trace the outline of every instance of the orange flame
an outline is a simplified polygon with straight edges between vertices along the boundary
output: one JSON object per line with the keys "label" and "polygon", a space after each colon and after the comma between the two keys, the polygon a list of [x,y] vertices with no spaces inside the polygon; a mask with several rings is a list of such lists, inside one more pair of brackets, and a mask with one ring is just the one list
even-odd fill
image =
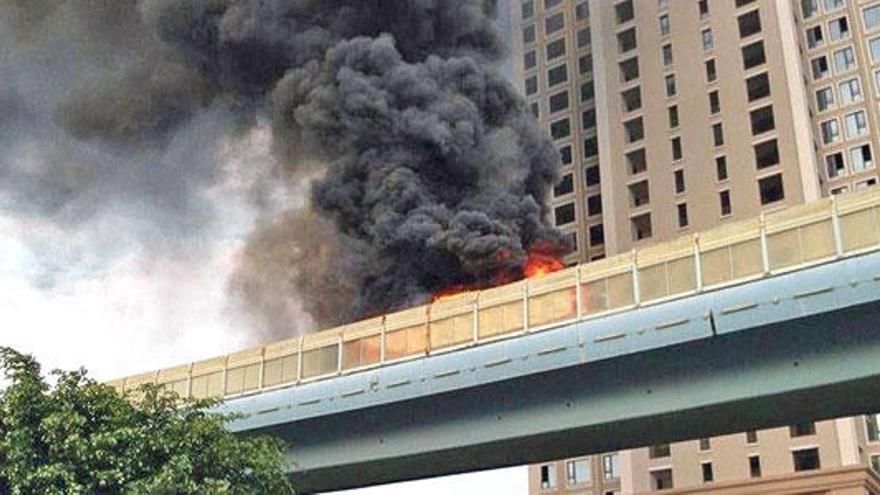
{"label": "orange flame", "polygon": [[520,273],[512,272],[505,272],[499,273],[487,280],[471,284],[457,284],[443,289],[434,294],[431,299],[434,302],[446,300],[460,294],[472,291],[481,290],[514,282],[523,278],[537,278],[565,268],[564,261],[549,252],[555,251],[544,246],[540,246],[529,252]]}
{"label": "orange flame", "polygon": [[529,254],[526,264],[523,269],[523,274],[528,278],[536,278],[541,277],[553,272],[560,270],[565,267],[564,263],[558,258],[552,255],[534,252]]}

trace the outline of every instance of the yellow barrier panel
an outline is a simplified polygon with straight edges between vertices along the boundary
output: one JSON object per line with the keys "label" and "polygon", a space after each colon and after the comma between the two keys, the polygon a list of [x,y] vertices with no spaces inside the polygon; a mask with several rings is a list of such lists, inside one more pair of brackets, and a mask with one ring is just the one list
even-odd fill
{"label": "yellow barrier panel", "polygon": [[425,354],[428,350],[428,334],[427,305],[387,315],[385,319],[385,360],[391,360]]}
{"label": "yellow barrier panel", "polygon": [[192,364],[191,395],[196,399],[220,397],[223,396],[223,390],[224,372],[226,357],[220,357],[198,362]]}
{"label": "yellow barrier panel", "polygon": [[669,242],[638,250],[636,256],[639,278],[640,302],[645,302],[694,291],[696,290],[695,255],[695,246],[692,236],[684,236]]}
{"label": "yellow barrier panel", "polygon": [[880,242],[880,212],[878,208],[880,204],[880,195],[873,191],[846,194],[836,197],[844,252],[849,253],[856,252],[871,247],[876,247]]}
{"label": "yellow barrier panel", "polygon": [[529,326],[532,328],[572,319],[577,317],[577,296],[576,292],[578,267],[574,267],[551,273],[541,277],[528,280]]}
{"label": "yellow barrier panel", "polygon": [[598,314],[607,311],[628,307],[634,305],[633,266],[632,252],[579,266],[581,285],[581,310],[583,316]]}
{"label": "yellow barrier panel", "polygon": [[476,302],[477,292],[467,292],[460,294],[445,297],[430,305],[430,320],[429,324],[430,346],[431,350],[455,346],[474,341],[474,306]]}
{"label": "yellow barrier panel", "polygon": [[267,345],[264,349],[263,382],[264,387],[295,383],[298,379],[299,361],[300,338],[298,337]]}
{"label": "yellow barrier panel", "polygon": [[343,326],[343,355],[342,366],[343,370],[350,370],[379,363],[381,358],[381,344],[383,321],[383,316],[370,319]]}
{"label": "yellow barrier panel", "polygon": [[230,395],[258,390],[261,386],[261,369],[263,354],[263,348],[258,348],[237,352],[228,356],[226,366],[225,389],[225,394]]}
{"label": "yellow barrier panel", "polygon": [[189,397],[189,383],[191,372],[191,365],[188,364],[171,368],[160,370],[157,377],[157,383],[161,385],[166,389],[171,391],[184,398]]}
{"label": "yellow barrier panel", "polygon": [[831,199],[824,199],[809,204],[778,211],[766,216],[764,220],[767,240],[769,266],[771,270],[783,269],[799,265],[804,263],[834,256],[836,252],[832,222]]}
{"label": "yellow barrier panel", "polygon": [[762,274],[763,270],[762,251],[760,238],[761,234],[761,222],[759,217],[730,224],[696,235],[699,248],[703,287],[710,287]]}
{"label": "yellow barrier panel", "polygon": [[478,298],[478,339],[485,339],[523,330],[524,326],[523,317],[523,307],[525,284],[524,280],[516,283],[480,291]]}
{"label": "yellow barrier panel", "polygon": [[302,359],[302,380],[336,373],[339,369],[339,352],[342,327],[311,334],[305,335],[303,342]]}

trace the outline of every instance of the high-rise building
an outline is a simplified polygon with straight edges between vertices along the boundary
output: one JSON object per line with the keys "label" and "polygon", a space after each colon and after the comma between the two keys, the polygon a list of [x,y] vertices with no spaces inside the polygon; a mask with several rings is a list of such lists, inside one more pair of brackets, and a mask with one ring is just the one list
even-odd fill
{"label": "high-rise building", "polygon": [[[555,142],[563,161],[563,174],[552,195],[552,221],[572,236],[578,249],[567,260],[585,262],[795,204],[875,184],[878,178],[873,155],[880,142],[880,0],[510,0],[513,77],[538,121]],[[879,493],[880,446],[875,416],[833,420],[567,460],[531,467],[531,493],[630,494],[670,488],[681,493]]]}

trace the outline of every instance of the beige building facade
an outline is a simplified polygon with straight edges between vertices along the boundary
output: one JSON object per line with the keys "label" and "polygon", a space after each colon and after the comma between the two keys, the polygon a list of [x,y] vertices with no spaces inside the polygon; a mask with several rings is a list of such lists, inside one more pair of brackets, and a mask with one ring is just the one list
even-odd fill
{"label": "beige building facade", "polygon": [[[540,125],[551,135],[563,160],[563,178],[552,193],[552,221],[571,237],[577,247],[568,262],[586,262],[824,196],[875,185],[877,178],[874,155],[880,148],[880,0],[510,0],[514,78]],[[665,489],[670,493],[778,493],[879,494],[880,449],[875,416],[832,420],[554,462],[530,467],[530,492],[602,495],[639,494]]]}

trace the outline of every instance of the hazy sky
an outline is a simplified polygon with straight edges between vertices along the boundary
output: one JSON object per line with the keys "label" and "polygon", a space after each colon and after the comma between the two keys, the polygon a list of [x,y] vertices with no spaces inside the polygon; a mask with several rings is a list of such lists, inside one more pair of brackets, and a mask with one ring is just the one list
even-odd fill
{"label": "hazy sky", "polygon": [[[230,308],[224,285],[252,222],[245,200],[237,200],[241,177],[233,173],[210,193],[218,199],[217,206],[225,211],[221,227],[208,238],[201,238],[190,248],[156,252],[124,239],[124,217],[116,218],[110,211],[83,233],[71,235],[44,219],[0,214],[0,343],[36,355],[47,369],[87,367],[97,379],[109,379],[224,354],[250,344],[238,318]],[[526,467],[385,486],[345,493],[382,494],[508,494],[527,493]],[[243,154],[228,151],[242,146],[250,160],[268,153],[268,146],[260,131],[239,143],[218,143],[218,159],[229,161],[227,170],[236,170],[235,163]],[[110,259],[93,259],[83,250],[96,235],[108,235],[108,241],[121,244]],[[52,279],[48,287],[45,279],[50,275]]]}

